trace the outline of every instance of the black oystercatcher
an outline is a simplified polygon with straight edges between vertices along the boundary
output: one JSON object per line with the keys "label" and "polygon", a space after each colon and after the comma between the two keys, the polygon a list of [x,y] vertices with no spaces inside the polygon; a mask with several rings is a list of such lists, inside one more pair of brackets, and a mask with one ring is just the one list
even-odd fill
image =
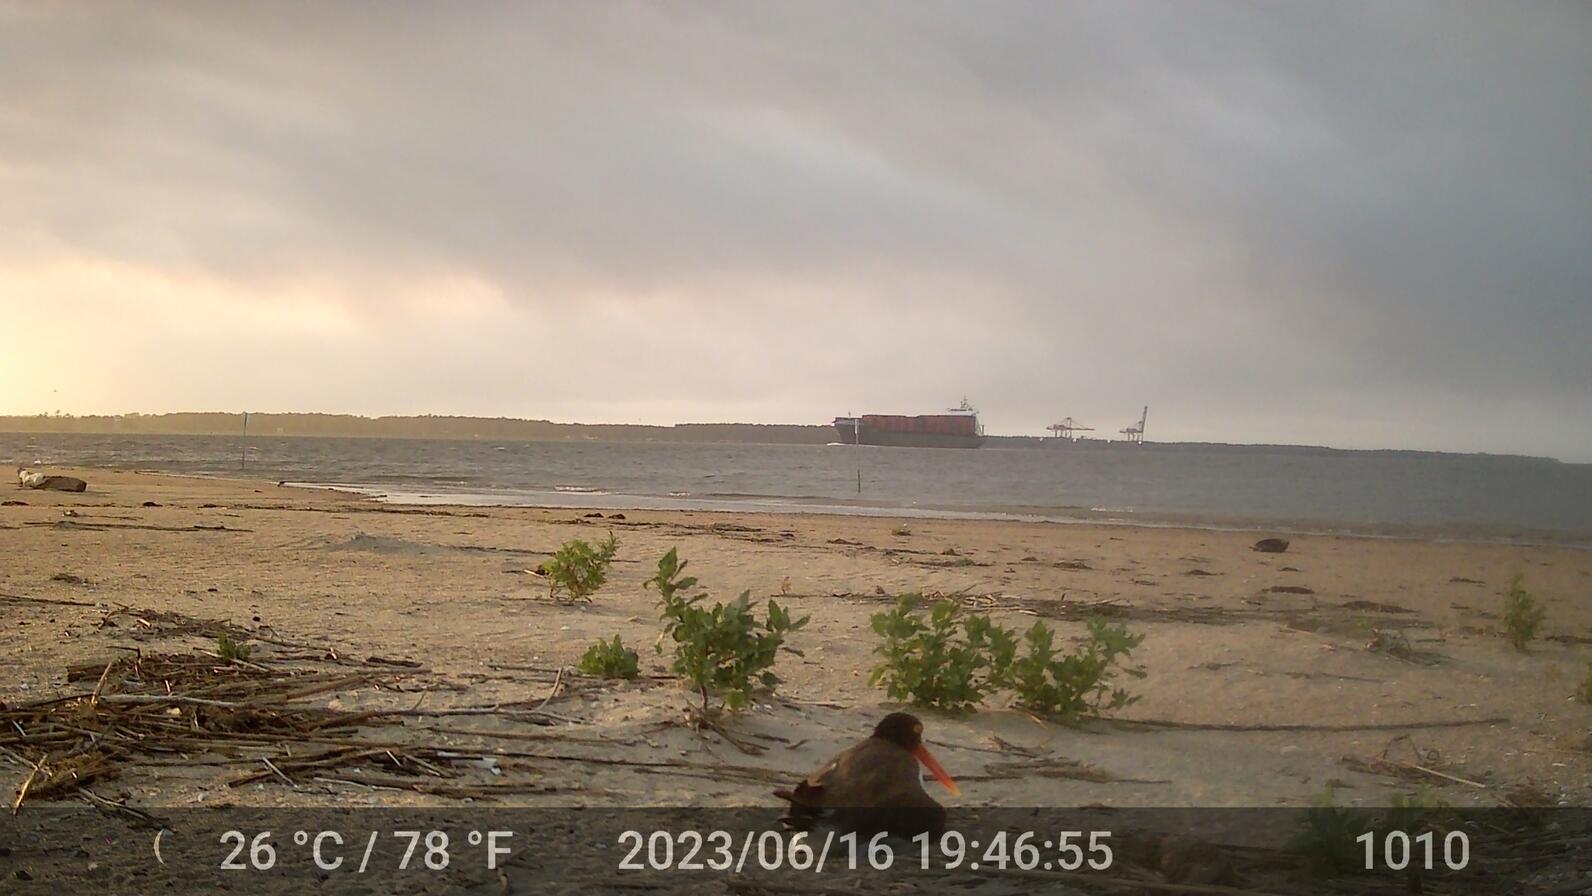
{"label": "black oystercatcher", "polygon": [[954,781],[922,744],[923,724],[915,716],[897,711],[880,720],[870,737],[839,753],[791,790],[775,791],[775,795],[790,802],[790,810],[784,821],[792,827],[808,828],[823,819],[845,832],[853,831],[866,836],[882,832],[908,838],[926,831],[938,836],[945,824],[946,810],[924,790],[920,764],[954,795],[960,792]]}

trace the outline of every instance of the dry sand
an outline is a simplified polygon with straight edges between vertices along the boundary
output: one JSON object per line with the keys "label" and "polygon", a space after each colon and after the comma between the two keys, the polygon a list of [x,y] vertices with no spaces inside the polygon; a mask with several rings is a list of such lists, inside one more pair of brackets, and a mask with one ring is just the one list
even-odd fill
{"label": "dry sand", "polygon": [[[544,709],[567,721],[546,727],[499,715],[411,715],[380,731],[380,739],[602,759],[679,762],[679,768],[641,768],[568,759],[502,758],[498,771],[467,770],[463,780],[526,786],[501,795],[503,805],[772,805],[768,783],[702,766],[756,767],[795,777],[862,735],[892,704],[867,682],[875,641],[868,618],[902,590],[976,595],[1010,626],[1050,614],[1068,637],[1082,632],[1082,605],[1110,601],[1120,619],[1147,637],[1137,654],[1149,676],[1131,687],[1144,698],[1112,719],[1069,728],[998,707],[957,719],[925,713],[930,744],[964,785],[960,805],[1307,806],[1332,784],[1341,804],[1377,805],[1426,785],[1453,805],[1494,805],[1529,787],[1554,803],[1592,806],[1592,708],[1573,699],[1592,652],[1592,554],[1564,548],[1299,535],[1284,555],[1251,552],[1257,533],[998,522],[626,511],[622,520],[585,518],[582,511],[515,508],[401,508],[346,494],[247,482],[87,470],[90,492],[80,495],[5,490],[0,525],[0,702],[84,692],[92,682],[66,682],[66,666],[105,661],[123,647],[163,653],[215,649],[213,638],[163,634],[137,611],[157,610],[234,623],[278,641],[329,648],[346,661],[377,657],[418,662],[429,672],[399,670],[398,690],[370,688],[316,698],[338,707],[458,708],[541,700],[594,639],[620,634],[658,679],[620,685],[566,676]],[[779,596],[813,621],[792,640],[806,655],[781,659],[779,695],[740,715],[731,729],[767,751],[748,756],[718,736],[679,725],[691,696],[662,675],[654,595],[641,585],[671,546],[716,596]],[[258,763],[138,760],[97,789],[132,806],[457,804],[453,798],[311,780],[227,786]],[[610,532],[621,542],[610,580],[588,607],[549,604],[544,582],[525,573],[565,540]],[[1497,632],[1504,591],[1516,572],[1548,610],[1542,638],[1521,654]],[[1424,663],[1367,649],[1372,627],[1402,632]],[[1364,765],[1382,756],[1442,772],[1441,776]],[[304,648],[258,643],[256,657],[314,654]],[[28,770],[8,761],[0,766],[18,784]]]}

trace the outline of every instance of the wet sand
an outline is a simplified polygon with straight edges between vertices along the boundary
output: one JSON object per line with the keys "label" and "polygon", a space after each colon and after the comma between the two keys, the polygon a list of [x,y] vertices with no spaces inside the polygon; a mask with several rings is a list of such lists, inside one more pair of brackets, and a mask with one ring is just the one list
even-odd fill
{"label": "wet sand", "polygon": [[[862,735],[893,705],[867,681],[875,640],[868,619],[903,590],[966,595],[1012,627],[1048,616],[1065,636],[1078,636],[1092,604],[1147,636],[1135,655],[1149,675],[1129,686],[1144,699],[1108,720],[1068,728],[995,705],[963,718],[924,713],[930,745],[965,786],[953,805],[1303,806],[1334,786],[1339,804],[1380,805],[1423,786],[1453,805],[1499,805],[1529,791],[1556,804],[1592,806],[1592,708],[1572,699],[1592,656],[1592,553],[1568,548],[1297,535],[1284,555],[1250,551],[1263,532],[845,516],[623,511],[624,520],[567,509],[391,506],[354,495],[252,482],[65,469],[90,481],[86,495],[4,489],[0,532],[0,701],[11,703],[90,691],[94,681],[66,681],[67,666],[102,663],[126,649],[181,654],[217,646],[145,611],[222,621],[256,633],[254,659],[336,657],[343,665],[392,671],[387,682],[314,697],[312,703],[346,709],[403,707],[412,712],[370,733],[377,739],[471,750],[558,754],[561,758],[512,757],[460,772],[456,781],[497,784],[502,805],[772,805],[767,779],[799,775]],[[719,737],[680,724],[692,696],[664,674],[653,594],[640,585],[671,546],[716,597],[777,597],[813,620],[791,643],[806,654],[780,660],[781,690],[732,722],[731,731],[764,751],[751,756]],[[320,780],[230,782],[261,769],[255,759],[200,756],[202,762],[134,760],[95,788],[132,806],[455,805],[457,797]],[[589,606],[555,606],[531,570],[567,538],[599,539],[611,530],[621,543],[609,580]],[[563,674],[595,639],[617,634],[640,651],[644,681],[619,685]],[[1548,611],[1541,638],[1523,654],[1498,633],[1504,590],[1516,572]],[[538,705],[552,724],[530,724],[523,712],[426,716],[426,710]],[[1407,636],[1412,658],[1368,649],[1374,628]],[[8,760],[0,768],[15,786],[28,769]],[[1381,757],[1442,774],[1376,765]]]}

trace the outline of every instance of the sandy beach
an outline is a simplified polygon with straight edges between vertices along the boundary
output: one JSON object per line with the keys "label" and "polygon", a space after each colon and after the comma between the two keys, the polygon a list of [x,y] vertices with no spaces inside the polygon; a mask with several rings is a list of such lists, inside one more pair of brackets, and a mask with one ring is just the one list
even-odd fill
{"label": "sandy beach", "polygon": [[[1144,699],[1109,719],[1068,728],[997,706],[961,718],[925,713],[929,742],[964,788],[951,805],[1304,806],[1332,787],[1340,804],[1379,805],[1422,788],[1459,807],[1532,802],[1592,806],[1592,708],[1573,699],[1592,652],[1592,554],[1567,548],[1296,535],[1283,555],[1249,550],[1262,533],[999,522],[628,511],[599,518],[566,509],[394,506],[347,494],[250,482],[78,469],[92,485],[85,495],[7,489],[0,520],[0,701],[10,704],[92,691],[94,679],[68,681],[67,670],[124,656],[214,651],[216,623],[251,633],[252,659],[372,673],[357,686],[314,695],[309,704],[347,710],[404,709],[361,734],[383,742],[431,745],[502,758],[451,774],[458,788],[485,784],[503,805],[773,805],[769,782],[798,776],[861,735],[893,705],[867,681],[876,641],[868,620],[902,591],[955,594],[1016,627],[1045,617],[1071,638],[1100,610],[1147,637],[1134,656],[1149,673],[1130,687]],[[813,619],[778,666],[785,684],[731,724],[752,752],[682,723],[690,699],[651,648],[659,634],[654,594],[641,586],[671,546],[717,598],[774,596]],[[245,750],[235,756],[129,757],[93,784],[100,796],[136,806],[454,805],[461,790],[367,786],[336,772],[257,776],[261,763]],[[533,569],[568,538],[599,539],[611,530],[621,545],[608,582],[587,606],[554,605]],[[1523,654],[1498,633],[1504,590],[1517,572],[1548,612],[1541,637]],[[567,672],[593,640],[618,635],[641,652],[642,681],[604,682]],[[1369,647],[1376,630],[1408,638],[1403,657]],[[13,755],[4,766],[10,790],[29,775]]]}

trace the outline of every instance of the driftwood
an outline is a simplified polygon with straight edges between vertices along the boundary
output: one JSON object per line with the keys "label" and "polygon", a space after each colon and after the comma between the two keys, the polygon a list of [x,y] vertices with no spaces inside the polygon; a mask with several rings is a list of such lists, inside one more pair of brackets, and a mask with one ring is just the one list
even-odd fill
{"label": "driftwood", "polygon": [[[375,685],[393,673],[369,671],[325,671],[220,659],[206,654],[134,655],[68,668],[69,681],[95,680],[93,691],[11,705],[0,704],[0,751],[31,768],[12,804],[13,812],[27,800],[71,795],[97,780],[117,775],[120,765],[138,758],[162,754],[216,753],[237,756],[240,748],[255,747],[291,755],[291,747],[310,737],[350,734],[379,713],[334,710],[295,702],[312,695]],[[407,771],[419,766],[399,760],[396,766]],[[287,777],[280,763],[274,773]]]}
{"label": "driftwood", "polygon": [[94,608],[100,605],[92,603],[70,600],[33,597],[4,593],[0,593],[0,600],[15,602],[20,602],[53,605],[87,607]]}
{"label": "driftwood", "polygon": [[19,482],[22,487],[38,490],[48,490],[79,493],[85,492],[87,487],[86,481],[76,477],[60,475],[47,475],[19,470]]}
{"label": "driftwood", "polygon": [[1112,719],[1111,724],[1169,729],[1249,732],[1321,731],[1325,732],[1388,731],[1454,728],[1487,725],[1510,724],[1508,717],[1492,717],[1483,719],[1398,723],[1299,724],[1269,724],[1249,725],[1192,723],[1147,719]]}

